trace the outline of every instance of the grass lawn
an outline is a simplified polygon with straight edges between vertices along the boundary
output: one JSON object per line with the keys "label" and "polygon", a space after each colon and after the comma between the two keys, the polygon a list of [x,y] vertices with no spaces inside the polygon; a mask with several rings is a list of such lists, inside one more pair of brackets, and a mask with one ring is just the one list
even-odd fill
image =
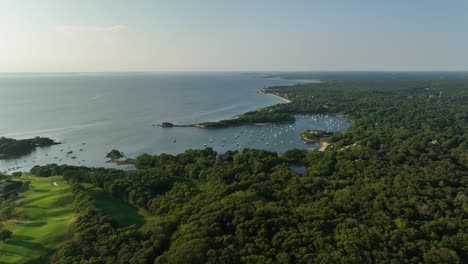
{"label": "grass lawn", "polygon": [[56,176],[47,178],[43,178],[32,176],[23,176],[23,180],[30,180],[30,187],[22,193],[22,197],[20,201],[23,213],[22,219],[18,220],[12,220],[8,224],[13,232],[13,236],[5,242],[0,242],[0,264],[21,263],[39,263],[36,259],[51,252],[62,242],[67,238],[69,227],[74,215],[73,206],[71,200],[71,191],[68,185],[63,180],[61,176]]}
{"label": "grass lawn", "polygon": [[97,207],[101,209],[104,213],[110,216],[118,222],[121,227],[127,227],[125,226],[135,225],[140,226],[146,223],[152,217],[142,210],[139,210],[127,204],[112,197],[102,189],[87,183],[82,183],[82,185],[90,196],[95,199]]}

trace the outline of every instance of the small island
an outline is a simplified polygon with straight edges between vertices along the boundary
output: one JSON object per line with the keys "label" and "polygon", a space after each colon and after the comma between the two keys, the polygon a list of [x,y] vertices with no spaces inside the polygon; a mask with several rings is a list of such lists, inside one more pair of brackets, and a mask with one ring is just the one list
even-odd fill
{"label": "small island", "polygon": [[325,151],[329,146],[332,147],[329,142],[328,143],[330,137],[335,134],[335,133],[322,130],[308,130],[302,133],[301,134],[301,138],[306,142],[319,142],[320,144],[319,151]]}
{"label": "small island", "polygon": [[162,127],[174,127],[174,124],[169,122],[163,122],[163,123],[159,125]]}
{"label": "small island", "polygon": [[265,125],[269,124],[278,123],[294,122],[295,120],[294,115],[287,113],[280,113],[273,111],[273,109],[264,108],[256,111],[247,112],[232,119],[216,121],[217,122],[207,122],[201,123],[194,125],[195,127],[206,128],[223,128],[232,126],[251,125]]}
{"label": "small island", "polygon": [[158,124],[158,126],[166,128],[177,127],[190,127],[197,126],[192,124],[186,125],[179,125],[168,122],[163,122],[160,124]]}
{"label": "small island", "polygon": [[1,137],[0,140],[0,159],[15,158],[26,155],[30,153],[38,147],[45,147],[60,144],[60,142],[57,142],[52,139],[45,137],[38,137],[27,139],[15,139],[11,138]]}
{"label": "small island", "polygon": [[335,133],[325,131],[323,130],[307,130],[301,134],[301,136],[303,140],[308,142],[313,141],[319,141],[324,140],[333,135]]}
{"label": "small island", "polygon": [[119,151],[120,150],[113,149],[113,150],[109,152],[105,157],[111,159],[107,162],[115,162],[121,158],[124,157],[124,153]]}

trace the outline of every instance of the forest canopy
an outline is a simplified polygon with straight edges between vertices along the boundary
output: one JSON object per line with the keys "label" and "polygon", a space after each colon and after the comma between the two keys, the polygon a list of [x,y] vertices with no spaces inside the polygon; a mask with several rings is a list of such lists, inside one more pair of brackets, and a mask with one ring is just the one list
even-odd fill
{"label": "forest canopy", "polygon": [[61,144],[49,138],[43,137],[38,137],[27,139],[17,139],[2,137],[0,137],[0,159],[4,158],[15,157],[26,155],[33,151],[37,147],[44,147],[59,144]]}
{"label": "forest canopy", "polygon": [[[324,82],[268,88],[270,93],[278,93],[291,99],[291,103],[272,106],[261,111],[279,117],[307,113],[345,114],[354,123],[345,132],[326,136],[335,147],[323,151],[290,150],[282,155],[264,150],[248,149],[218,153],[209,148],[198,150],[188,150],[181,154],[141,155],[135,161],[138,170],[128,171],[60,165],[36,166],[31,172],[42,176],[63,175],[73,186],[74,203],[78,214],[68,241],[59,248],[53,259],[58,263],[372,263],[463,263],[468,261],[468,135],[468,73],[397,73],[341,74],[323,73],[314,75],[292,75],[294,79],[316,78]],[[83,189],[83,183],[101,188],[111,197],[145,212],[152,217],[142,226],[123,227],[97,207],[95,201]],[[290,167],[299,164],[307,168],[305,173],[299,175]]]}

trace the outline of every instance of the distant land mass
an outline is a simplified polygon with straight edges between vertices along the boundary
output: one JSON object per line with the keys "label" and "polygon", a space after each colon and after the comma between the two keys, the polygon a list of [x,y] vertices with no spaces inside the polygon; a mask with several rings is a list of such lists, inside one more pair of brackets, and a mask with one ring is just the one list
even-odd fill
{"label": "distant land mass", "polygon": [[0,140],[0,159],[10,158],[23,156],[28,154],[38,147],[45,147],[60,144],[52,139],[44,137],[36,137],[28,139],[19,139],[19,140],[11,138],[1,137]]}
{"label": "distant land mass", "polygon": [[[468,73],[326,73],[312,74],[296,73],[293,78],[319,78],[322,82],[271,86],[266,90],[288,99],[290,103],[280,103],[239,115],[247,122],[269,121],[275,122],[266,126],[233,126],[237,120],[212,124],[218,129],[205,129],[193,127],[179,128],[173,124],[163,128],[146,123],[149,132],[158,129],[173,139],[167,143],[175,145],[185,138],[174,135],[230,131],[228,140],[247,140],[246,147],[219,152],[210,147],[196,149],[188,148],[181,153],[140,154],[127,161],[135,167],[129,170],[62,164],[37,164],[27,173],[1,175],[0,188],[7,187],[9,195],[1,197],[0,253],[0,261],[8,263],[86,263],[90,260],[97,263],[325,263],[466,263],[468,259],[467,215],[468,207],[466,172],[468,168],[467,116],[468,110]],[[248,144],[281,144],[285,133],[323,143],[320,149],[291,148],[281,153],[264,149],[250,148]],[[335,131],[293,125],[300,121],[337,126],[336,119],[328,117],[340,115],[353,122],[345,129]],[[123,154],[115,148],[107,157],[118,158]],[[295,117],[295,123],[282,124],[285,116]]]}

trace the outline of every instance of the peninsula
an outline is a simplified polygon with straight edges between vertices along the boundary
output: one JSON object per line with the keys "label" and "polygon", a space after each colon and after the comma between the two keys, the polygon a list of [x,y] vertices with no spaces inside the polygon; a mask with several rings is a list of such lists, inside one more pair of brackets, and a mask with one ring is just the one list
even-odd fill
{"label": "peninsula", "polygon": [[109,158],[110,160],[106,162],[108,163],[113,162],[117,162],[120,158],[124,157],[124,153],[116,149],[113,149],[113,150],[108,153],[107,152],[106,158]]}
{"label": "peninsula", "polygon": [[331,145],[328,141],[329,141],[329,137],[337,133],[328,132],[323,130],[308,130],[306,131],[301,133],[301,138],[306,142],[319,142],[320,144],[319,151],[324,151],[328,148],[327,147]]}
{"label": "peninsula", "polygon": [[[295,120],[294,114],[283,112],[276,111],[274,106],[263,108],[253,111],[248,112],[237,116],[231,119],[193,124],[187,125],[178,125],[168,122],[164,122],[158,125],[166,128],[175,127],[187,127],[210,128],[224,128],[233,126],[250,125],[266,125],[270,124],[279,123],[294,122]],[[292,99],[287,94],[276,91],[276,87],[265,87],[258,90],[258,93],[260,93],[274,96],[281,99],[287,103],[291,103]]]}
{"label": "peninsula", "polygon": [[4,159],[18,157],[23,156],[28,154],[38,147],[45,147],[60,144],[60,142],[57,142],[52,139],[45,137],[38,137],[27,139],[15,139],[11,138],[1,137],[0,140],[0,159]]}
{"label": "peninsula", "polygon": [[335,133],[325,131],[323,130],[308,130],[300,134],[303,140],[308,142],[313,141],[319,141],[324,140],[333,135]]}
{"label": "peninsula", "polygon": [[[294,101],[254,112],[258,115],[266,113],[290,114],[309,113],[329,114],[346,113],[353,119],[353,126],[340,133],[304,129],[303,138],[322,142],[321,150],[327,146],[325,140],[334,144],[324,151],[290,149],[281,154],[265,150],[247,148],[221,153],[210,148],[190,149],[178,154],[140,155],[131,160],[121,161],[135,166],[134,170],[120,170],[113,168],[93,168],[61,164],[37,165],[28,173],[6,176],[0,183],[0,192],[4,192],[7,179],[18,182],[16,186],[9,186],[7,191],[18,195],[5,195],[2,201],[0,236],[0,252],[13,252],[9,255],[1,255],[0,262],[15,263],[63,263],[85,262],[92,259],[98,262],[157,263],[239,263],[300,263],[319,262],[342,263],[395,262],[466,263],[466,195],[467,125],[465,120],[468,76],[437,73],[407,75],[391,74],[377,85],[374,75],[360,75],[351,80],[346,75],[337,81],[280,88]],[[118,158],[123,154],[114,149],[108,156]],[[306,172],[295,172],[293,166],[302,166]],[[285,252],[284,241],[293,245]],[[443,88],[444,97],[435,96]],[[252,249],[259,253],[254,256],[250,253]],[[432,83],[434,90],[425,89]]]}

